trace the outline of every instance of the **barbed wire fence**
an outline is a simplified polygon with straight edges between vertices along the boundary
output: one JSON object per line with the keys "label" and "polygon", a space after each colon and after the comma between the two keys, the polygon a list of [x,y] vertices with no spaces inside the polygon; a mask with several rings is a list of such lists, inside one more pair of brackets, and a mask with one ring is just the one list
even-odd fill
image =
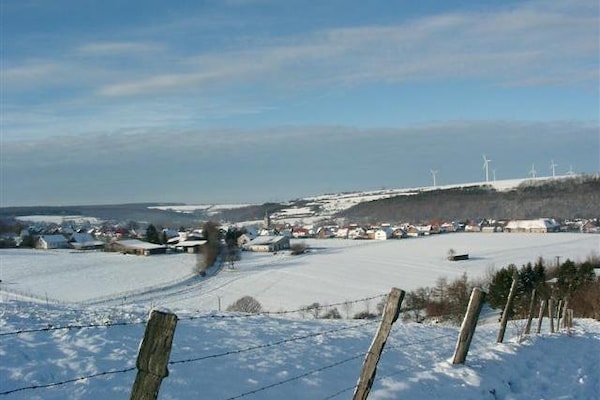
{"label": "barbed wire fence", "polygon": [[[381,318],[365,320],[362,322],[326,330],[300,335],[292,336],[278,340],[225,351],[168,361],[168,366],[181,365],[240,354],[263,349],[268,349],[321,336],[333,335],[340,332],[363,328],[370,325],[374,325],[381,322]],[[147,321],[127,321],[121,322],[78,324],[59,326],[48,326],[40,328],[24,329],[0,332],[0,338],[28,333],[46,333],[63,330],[67,331],[87,329],[110,329],[114,327],[137,326],[144,325]],[[365,356],[364,351],[328,364],[320,366],[297,375],[267,384],[261,387],[253,389],[222,400],[232,400],[241,398],[293,382],[326,370],[332,369]],[[123,368],[93,373],[53,382],[35,384],[11,389],[0,392],[0,396],[8,395],[29,390],[37,390],[59,386],[95,378],[120,374],[130,373],[136,370],[137,366],[128,366]],[[238,313],[190,315],[182,316],[179,320],[183,322],[205,319],[222,320],[280,316],[302,312],[306,307],[296,309],[271,312],[267,311],[255,314],[242,314]],[[411,347],[439,341],[456,335],[456,331],[446,334],[420,340],[387,344],[386,352],[392,350],[404,352]],[[335,307],[350,303],[358,303],[386,297],[387,293],[358,299],[326,305],[322,307]],[[357,389],[358,383],[353,385],[344,387],[323,398],[324,400],[337,398],[343,394]],[[402,373],[402,370],[374,378],[373,383]]]}

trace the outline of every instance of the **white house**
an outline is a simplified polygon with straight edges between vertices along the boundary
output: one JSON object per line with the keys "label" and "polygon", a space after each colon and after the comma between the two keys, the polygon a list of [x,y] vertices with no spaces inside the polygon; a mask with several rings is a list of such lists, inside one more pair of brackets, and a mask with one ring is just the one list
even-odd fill
{"label": "white house", "polygon": [[394,230],[392,228],[388,227],[383,227],[379,229],[377,229],[374,233],[374,239],[377,240],[386,240],[391,238]]}
{"label": "white house", "polygon": [[55,235],[44,235],[40,236],[36,242],[35,247],[39,249],[64,249],[69,248],[69,242],[63,235],[57,234]]}

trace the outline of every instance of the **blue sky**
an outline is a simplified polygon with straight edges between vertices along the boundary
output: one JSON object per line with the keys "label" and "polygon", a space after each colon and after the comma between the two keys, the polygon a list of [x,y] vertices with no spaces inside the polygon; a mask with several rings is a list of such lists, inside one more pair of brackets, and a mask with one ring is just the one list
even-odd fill
{"label": "blue sky", "polygon": [[597,173],[600,169],[599,98],[599,7],[596,1],[520,1],[516,2],[468,1],[280,1],[272,0],[154,1],[79,1],[3,0],[1,4],[2,54],[2,205],[88,204],[142,201],[219,202],[257,202],[289,199],[322,192],[431,185],[430,169],[438,169],[438,184],[482,180],[481,153],[488,154],[499,179],[523,177],[535,162],[539,175],[548,174],[551,159],[558,163],[557,172]]}

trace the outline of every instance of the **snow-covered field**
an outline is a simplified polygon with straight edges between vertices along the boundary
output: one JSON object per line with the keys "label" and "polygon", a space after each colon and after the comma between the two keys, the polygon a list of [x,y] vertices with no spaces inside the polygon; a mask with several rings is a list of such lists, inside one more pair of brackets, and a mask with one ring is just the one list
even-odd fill
{"label": "snow-covered field", "polygon": [[[218,274],[207,279],[193,278],[194,254],[176,254],[145,257],[100,252],[88,253],[65,250],[42,251],[38,250],[0,250],[0,288],[5,298],[18,294],[42,300],[48,299],[67,304],[106,306],[136,304],[148,307],[158,305],[176,310],[196,310],[207,311],[223,309],[242,296],[249,295],[259,300],[265,309],[272,311],[296,309],[315,302],[322,304],[338,303],[387,293],[393,285],[408,291],[423,286],[433,286],[439,277],[454,279],[465,273],[472,278],[484,277],[491,268],[501,268],[513,263],[518,266],[541,257],[552,263],[558,255],[562,261],[568,258],[578,260],[600,250],[600,236],[579,234],[495,234],[457,233],[412,239],[381,241],[323,240],[302,240],[311,250],[302,256],[292,256],[287,252],[272,254],[244,253],[233,269],[225,268]],[[449,249],[469,254],[470,260],[461,262],[450,262],[446,258]]]}
{"label": "snow-covered field", "polygon": [[[346,320],[331,321],[300,319],[294,314],[247,316],[217,312],[244,295],[255,296],[269,312],[292,310],[316,302],[327,304],[356,300],[352,313],[375,305],[380,299],[359,300],[388,293],[392,285],[407,290],[434,284],[439,277],[455,278],[465,272],[471,277],[484,276],[490,268],[522,264],[542,257],[549,261],[582,258],[600,250],[600,236],[577,234],[486,234],[462,233],[394,241],[305,240],[312,251],[301,256],[244,253],[232,270],[225,268],[216,275],[201,279],[191,276],[196,256],[185,254],[143,257],[118,254],[28,250],[0,250],[1,301],[0,334],[0,396],[13,399],[87,399],[128,398],[135,375],[135,361],[148,310],[154,306],[167,307],[180,316],[171,356],[170,374],[161,387],[161,399],[209,398],[214,399],[342,399],[351,398],[363,358],[377,328],[377,322]],[[459,328],[396,322],[384,353],[370,399],[596,399],[600,393],[600,322],[579,319],[571,332],[535,335],[520,344],[516,341],[519,322],[510,323],[505,344],[495,344],[498,326],[495,316],[480,322],[465,366],[450,365]],[[449,249],[470,253],[470,261],[449,263],[445,258]],[[90,324],[103,326],[15,333],[20,330]],[[55,386],[21,390],[17,389],[66,382]]]}

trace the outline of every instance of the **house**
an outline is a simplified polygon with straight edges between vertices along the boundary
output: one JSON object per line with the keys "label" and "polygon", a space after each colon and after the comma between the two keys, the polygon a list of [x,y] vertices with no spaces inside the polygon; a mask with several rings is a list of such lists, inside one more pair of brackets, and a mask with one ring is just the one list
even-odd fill
{"label": "house", "polygon": [[481,232],[481,226],[479,223],[475,222],[471,222],[467,224],[466,224],[464,228],[464,231],[467,232]]}
{"label": "house", "polygon": [[39,237],[35,243],[35,247],[38,249],[64,249],[69,248],[69,243],[67,239],[63,235],[57,234],[52,235],[43,235]]}
{"label": "house", "polygon": [[580,227],[581,232],[586,233],[600,233],[600,225],[598,221],[590,220],[582,224],[581,229]]}
{"label": "house", "polygon": [[147,242],[142,241],[137,239],[130,239],[124,240],[116,241],[110,244],[110,249],[113,251],[117,251],[126,254],[145,255],[143,256],[158,254],[165,254],[167,250],[166,246],[159,245]]}
{"label": "house", "polygon": [[246,244],[245,244],[243,248],[245,250],[257,252],[276,252],[281,250],[290,249],[290,238],[286,236],[259,236]]}
{"label": "house", "polygon": [[407,229],[406,231],[406,235],[409,237],[417,237],[422,236],[425,234],[415,226],[414,225],[410,225]]}
{"label": "house", "polygon": [[403,228],[395,228],[392,234],[392,237],[396,239],[400,239],[405,238],[407,237],[406,230]]}
{"label": "house", "polygon": [[68,241],[70,246],[78,250],[96,250],[104,248],[104,242],[94,239],[94,237],[88,233],[73,233]]}
{"label": "house", "polygon": [[367,237],[367,231],[363,228],[359,226],[356,226],[349,228],[347,238],[356,240],[357,239],[366,239]]}
{"label": "house", "polygon": [[317,230],[316,236],[320,239],[332,238],[336,236],[336,232],[335,227],[323,226],[325,227],[319,227]]}
{"label": "house", "polygon": [[291,232],[291,235],[295,238],[307,238],[312,236],[312,234],[310,230],[306,228],[302,227],[294,227]]}
{"label": "house", "polygon": [[181,241],[174,245],[175,249],[179,251],[190,253],[198,253],[202,252],[202,248],[207,242],[207,240],[185,240]]}
{"label": "house", "polygon": [[512,220],[507,223],[504,229],[505,232],[515,232],[538,233],[557,232],[560,230],[560,226],[554,219],[546,218],[539,218],[541,219],[525,220]]}
{"label": "house", "polygon": [[394,231],[392,228],[388,227],[382,227],[382,228],[375,230],[373,237],[376,240],[386,240],[391,238]]}

